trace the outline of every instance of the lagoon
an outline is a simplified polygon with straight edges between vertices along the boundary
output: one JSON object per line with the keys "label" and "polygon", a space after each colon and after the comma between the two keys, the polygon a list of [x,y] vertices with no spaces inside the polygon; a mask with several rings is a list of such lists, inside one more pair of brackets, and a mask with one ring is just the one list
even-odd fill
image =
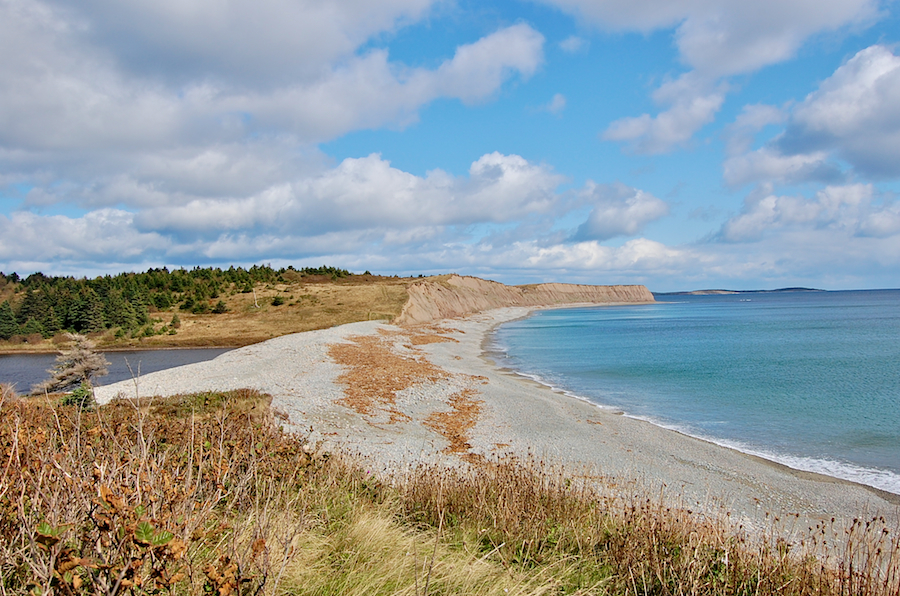
{"label": "lagoon", "polygon": [[[228,351],[228,348],[193,348],[185,349],[130,350],[106,352],[104,354],[110,363],[108,375],[97,379],[95,384],[108,385],[117,382],[131,379],[136,376],[198,362],[210,360]],[[7,383],[15,386],[16,391],[21,394],[29,393],[31,387],[49,377],[47,370],[53,366],[56,358],[55,354],[11,354],[0,356],[0,383]]]}

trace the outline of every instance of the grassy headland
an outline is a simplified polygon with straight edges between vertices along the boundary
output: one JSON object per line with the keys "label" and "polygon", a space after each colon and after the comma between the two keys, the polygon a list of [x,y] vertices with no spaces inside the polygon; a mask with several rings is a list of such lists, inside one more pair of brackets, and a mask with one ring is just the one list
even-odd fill
{"label": "grassy headland", "polygon": [[406,287],[417,279],[352,274],[344,270],[328,267],[301,270],[287,269],[277,270],[261,267],[248,270],[195,269],[190,271],[153,270],[140,274],[127,274],[90,280],[67,278],[48,278],[39,274],[20,281],[16,276],[0,276],[0,319],[10,318],[8,333],[0,333],[0,352],[44,352],[56,350],[65,329],[90,336],[101,349],[181,347],[240,347],[285,334],[325,328],[352,322],[397,317],[407,299]]}
{"label": "grassy headland", "polygon": [[855,522],[838,541],[830,537],[831,528],[815,528],[794,544],[770,537],[752,541],[724,524],[638,494],[622,495],[534,464],[506,461],[455,469],[420,469],[389,484],[369,473],[363,465],[339,454],[322,453],[299,436],[282,432],[264,394],[240,391],[110,403],[90,412],[56,405],[50,398],[22,400],[6,394],[0,402],[0,594],[315,594],[319,595],[388,594],[707,594],[896,596],[900,591],[897,536],[888,532],[877,519]]}

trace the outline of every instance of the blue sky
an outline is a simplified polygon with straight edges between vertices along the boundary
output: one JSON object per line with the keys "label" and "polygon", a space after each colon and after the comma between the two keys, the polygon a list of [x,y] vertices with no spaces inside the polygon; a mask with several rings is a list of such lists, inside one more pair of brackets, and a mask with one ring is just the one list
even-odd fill
{"label": "blue sky", "polygon": [[538,1],[322,0],[0,0],[0,271],[92,275],[165,266],[329,264],[359,271],[406,275],[459,272],[507,282],[642,283],[657,291],[720,287],[747,289],[805,285],[832,289],[900,287],[900,19],[897,2],[873,0],[544,0]]}

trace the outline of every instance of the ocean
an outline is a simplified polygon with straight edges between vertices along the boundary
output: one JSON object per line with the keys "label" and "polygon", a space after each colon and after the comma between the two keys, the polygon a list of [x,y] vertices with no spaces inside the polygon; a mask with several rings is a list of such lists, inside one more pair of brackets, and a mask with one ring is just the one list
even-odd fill
{"label": "ocean", "polygon": [[850,480],[900,494],[900,290],[746,293],[739,294],[658,296],[656,304],[543,310],[496,328],[490,339],[490,351],[498,364],[564,393],[658,425],[800,469]]}

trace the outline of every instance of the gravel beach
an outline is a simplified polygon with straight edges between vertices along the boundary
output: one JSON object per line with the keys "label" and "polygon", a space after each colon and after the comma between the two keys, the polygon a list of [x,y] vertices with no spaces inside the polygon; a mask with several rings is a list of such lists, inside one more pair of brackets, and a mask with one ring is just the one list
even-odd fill
{"label": "gravel beach", "polygon": [[162,396],[209,390],[253,388],[273,395],[273,407],[289,415],[286,429],[304,432],[327,449],[340,449],[362,455],[377,472],[396,475],[422,463],[470,463],[507,456],[534,457],[581,477],[602,477],[625,490],[664,496],[669,502],[702,511],[729,514],[734,522],[761,529],[775,516],[803,525],[817,521],[883,515],[894,523],[900,520],[900,497],[828,477],[798,471],[652,425],[561,394],[496,366],[484,352],[483,342],[493,326],[528,314],[529,308],[504,308],[422,327],[403,328],[378,322],[366,322],[281,337],[226,353],[213,360],[149,374],[134,380],[97,388],[97,399],[102,403],[115,397]]}

